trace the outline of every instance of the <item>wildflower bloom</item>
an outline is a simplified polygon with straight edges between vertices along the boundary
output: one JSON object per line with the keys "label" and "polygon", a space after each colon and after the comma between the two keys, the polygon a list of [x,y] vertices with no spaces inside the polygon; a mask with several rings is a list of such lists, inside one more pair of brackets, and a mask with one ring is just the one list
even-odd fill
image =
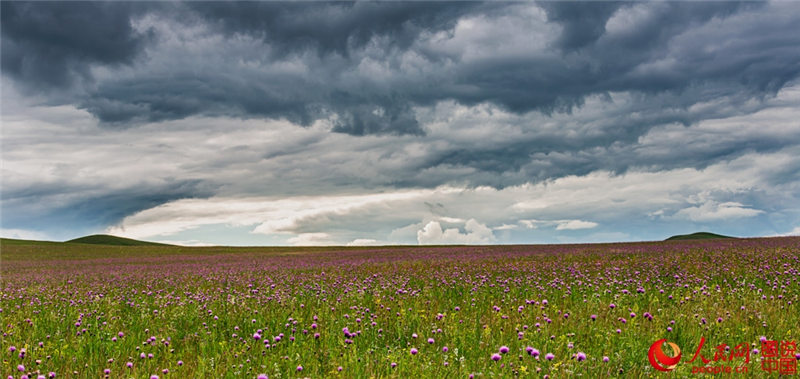
{"label": "wildflower bloom", "polygon": [[545,359],[549,360],[553,360],[555,357],[552,353],[548,353],[545,355]]}
{"label": "wildflower bloom", "polygon": [[268,379],[268,376],[265,374],[259,374],[257,377],[257,379]]}
{"label": "wildflower bloom", "polygon": [[448,353],[448,347],[446,346],[445,345],[442,349],[442,351],[446,353],[447,351]]}
{"label": "wildflower bloom", "polygon": [[430,344],[432,344],[436,341],[432,338],[428,338],[427,342]]}
{"label": "wildflower bloom", "polygon": [[415,355],[419,352],[418,351],[416,348],[411,348],[410,350],[410,354]]}
{"label": "wildflower bloom", "polygon": [[578,352],[576,355],[576,358],[578,362],[586,360],[586,354],[582,352]]}
{"label": "wildflower bloom", "polygon": [[495,355],[494,353],[491,357],[491,359],[494,361],[498,361],[502,358],[500,354],[495,353]]}
{"label": "wildflower bloom", "polygon": [[607,356],[603,356],[602,361],[605,363],[609,362],[609,357]]}
{"label": "wildflower bloom", "polygon": [[501,346],[499,350],[500,353],[503,354],[508,353],[509,349],[507,346]]}

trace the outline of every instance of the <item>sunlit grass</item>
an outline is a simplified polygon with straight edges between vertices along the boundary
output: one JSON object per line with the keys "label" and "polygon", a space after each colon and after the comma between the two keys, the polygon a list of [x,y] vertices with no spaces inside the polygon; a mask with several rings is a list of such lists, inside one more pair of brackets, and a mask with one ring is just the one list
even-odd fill
{"label": "sunlit grass", "polygon": [[[713,358],[716,345],[746,343],[758,348],[761,335],[776,340],[797,340],[800,315],[797,305],[800,289],[800,238],[773,238],[769,239],[595,245],[547,246],[344,248],[252,248],[112,247],[81,245],[2,245],[2,372],[4,376],[55,372],[60,377],[104,377],[144,377],[255,377],[263,372],[271,377],[514,377],[607,377],[611,376],[646,377],[657,374],[647,361],[647,348],[662,337],[682,347],[685,360],[673,371],[676,376],[690,375],[690,359],[702,336],[706,339],[703,355]],[[751,372],[761,372],[757,353],[751,357]],[[586,355],[586,361],[574,359],[579,351]],[[538,350],[539,357],[530,356],[528,347]]]}

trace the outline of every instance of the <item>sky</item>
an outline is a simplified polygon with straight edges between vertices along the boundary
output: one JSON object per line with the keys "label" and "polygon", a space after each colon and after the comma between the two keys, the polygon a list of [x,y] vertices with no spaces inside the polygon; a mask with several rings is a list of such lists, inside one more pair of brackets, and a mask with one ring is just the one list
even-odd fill
{"label": "sky", "polygon": [[97,233],[188,245],[328,245],[557,243],[659,240],[675,234],[707,231],[736,236],[800,235],[800,3],[796,2],[307,2],[1,2],[0,235],[12,238],[64,240]]}

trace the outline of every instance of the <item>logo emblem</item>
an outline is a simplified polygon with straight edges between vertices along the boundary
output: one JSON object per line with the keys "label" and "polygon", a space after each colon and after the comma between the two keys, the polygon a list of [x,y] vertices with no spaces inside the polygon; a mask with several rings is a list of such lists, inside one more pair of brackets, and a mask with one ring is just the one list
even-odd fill
{"label": "logo emblem", "polygon": [[661,339],[651,344],[648,354],[650,364],[657,370],[666,372],[674,369],[681,358],[681,352],[679,347],[675,344],[671,342],[667,342],[675,355],[671,356],[666,355],[662,349],[663,344],[666,342],[666,339]]}

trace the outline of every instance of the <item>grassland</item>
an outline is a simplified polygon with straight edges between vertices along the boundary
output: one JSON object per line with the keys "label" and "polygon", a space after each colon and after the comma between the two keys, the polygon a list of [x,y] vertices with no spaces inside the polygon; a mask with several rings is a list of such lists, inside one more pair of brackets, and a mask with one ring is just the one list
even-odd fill
{"label": "grassland", "polygon": [[648,362],[647,351],[653,342],[664,337],[682,348],[683,359],[669,376],[689,377],[694,363],[687,363],[703,337],[706,342],[700,353],[712,360],[719,345],[746,346],[750,362],[734,357],[735,365],[747,365],[752,376],[768,376],[761,369],[760,339],[797,342],[800,322],[800,238],[737,239],[581,245],[344,248],[300,248],[137,246],[1,242],[0,253],[3,376],[56,374],[60,378],[124,378],[175,377],[254,378],[263,373],[271,378],[320,377],[365,378],[374,377],[419,378],[518,377],[651,377],[660,374]]}

